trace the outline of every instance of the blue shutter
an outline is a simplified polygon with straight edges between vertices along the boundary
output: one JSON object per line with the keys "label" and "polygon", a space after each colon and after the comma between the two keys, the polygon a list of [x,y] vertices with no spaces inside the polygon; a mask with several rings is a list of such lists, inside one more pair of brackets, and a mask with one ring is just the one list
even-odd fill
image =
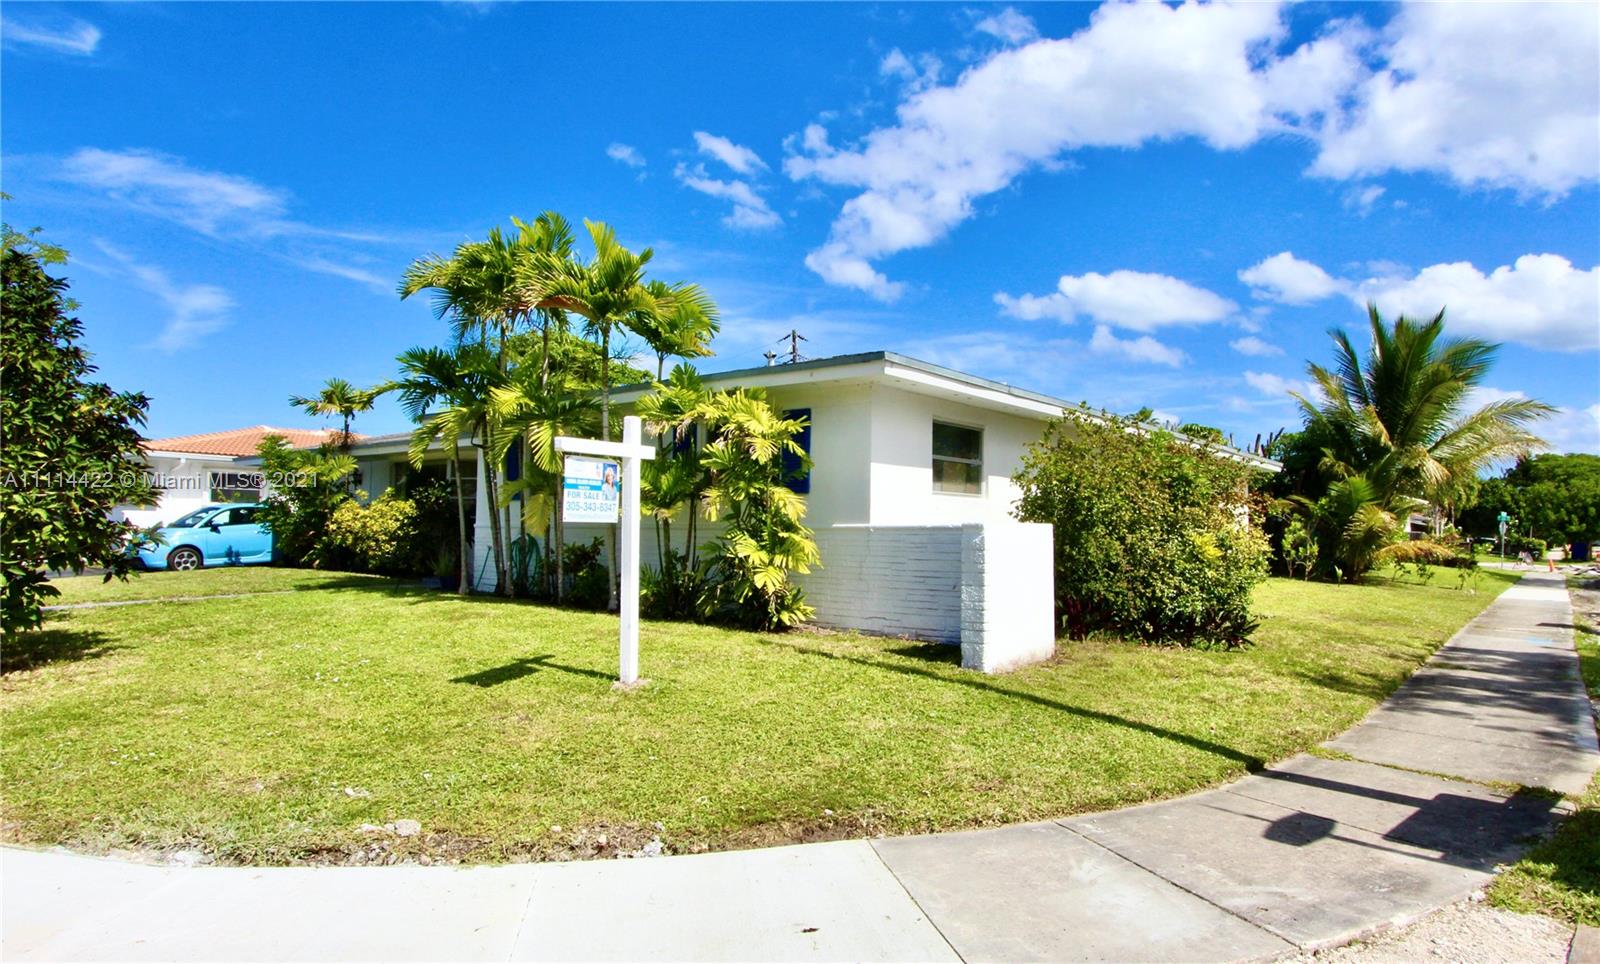
{"label": "blue shutter", "polygon": [[521,472],[522,450],[523,440],[518,436],[512,443],[508,449],[505,457],[504,474],[504,479],[509,482],[519,481]]}
{"label": "blue shutter", "polygon": [[[810,471],[800,474],[801,464],[799,457],[786,450],[782,456],[783,468],[786,480],[785,484],[794,492],[800,494],[808,494],[810,490]],[[806,426],[795,438],[801,449],[809,456],[811,452],[811,409],[807,408],[785,410],[782,414],[785,419],[806,419]]]}
{"label": "blue shutter", "polygon": [[674,432],[672,445],[674,455],[681,455],[695,452],[699,428],[698,424],[691,424],[686,431],[679,435]]}

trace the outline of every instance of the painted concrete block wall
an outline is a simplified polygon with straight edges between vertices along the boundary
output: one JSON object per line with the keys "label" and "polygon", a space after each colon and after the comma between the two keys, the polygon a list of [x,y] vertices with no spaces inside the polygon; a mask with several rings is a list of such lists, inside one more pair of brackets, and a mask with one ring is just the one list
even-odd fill
{"label": "painted concrete block wall", "polygon": [[986,524],[972,524],[962,527],[961,646],[963,667],[989,673],[1004,672],[1049,658],[1054,652],[1055,637],[1052,527],[1048,524],[1005,522]]}
{"label": "painted concrete block wall", "polygon": [[961,638],[962,565],[961,526],[879,526],[845,525],[816,530],[823,566],[796,580],[806,589],[807,601],[817,609],[817,621],[820,625],[887,635],[904,635],[935,642],[958,643]]}

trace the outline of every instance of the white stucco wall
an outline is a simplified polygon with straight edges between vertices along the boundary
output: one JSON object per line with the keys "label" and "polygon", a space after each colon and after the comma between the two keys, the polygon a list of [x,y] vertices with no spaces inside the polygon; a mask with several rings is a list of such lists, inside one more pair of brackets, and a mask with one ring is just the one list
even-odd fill
{"label": "white stucco wall", "polygon": [[202,456],[151,456],[146,457],[147,467],[155,482],[167,485],[159,494],[157,504],[152,507],[118,505],[111,513],[113,519],[125,520],[142,527],[171,522],[190,512],[211,504],[210,472],[241,471],[231,459],[207,459]]}
{"label": "white stucco wall", "polygon": [[[959,524],[1007,519],[1019,493],[1010,478],[1020,465],[1026,446],[1041,435],[1044,421],[886,386],[873,386],[870,414],[870,522],[875,525],[930,524]],[[935,420],[982,430],[983,493],[978,495],[938,492],[933,489],[932,460],[932,427]]]}
{"label": "white stucco wall", "polygon": [[[810,408],[813,467],[805,521],[816,533],[823,566],[797,578],[821,625],[961,645],[964,665],[987,672],[1002,671],[1049,657],[1054,645],[1054,600],[1050,526],[1021,525],[1009,516],[1018,493],[1011,480],[1028,445],[1041,434],[1045,421],[883,382],[869,381],[786,385],[769,389],[768,398],[779,410]],[[933,487],[932,437],[934,420],[981,429],[984,491],[975,495],[936,492]],[[488,591],[494,584],[486,499],[480,491],[475,541],[475,588]],[[610,526],[568,525],[567,542],[612,538]],[[655,526],[647,519],[641,523],[641,560],[648,567],[657,559]],[[671,526],[673,547],[682,547],[686,519],[681,512]],[[715,538],[716,525],[700,521],[697,543]]]}
{"label": "white stucco wall", "polygon": [[1004,521],[962,526],[961,635],[962,666],[988,673],[1003,672],[1050,658],[1054,654],[1055,632],[1052,525]]}

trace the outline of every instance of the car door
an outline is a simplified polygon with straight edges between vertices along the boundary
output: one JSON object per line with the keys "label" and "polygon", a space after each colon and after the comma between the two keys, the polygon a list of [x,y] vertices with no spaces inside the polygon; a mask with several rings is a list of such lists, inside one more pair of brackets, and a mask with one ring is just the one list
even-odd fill
{"label": "car door", "polygon": [[273,542],[271,533],[260,520],[260,506],[242,506],[231,510],[234,514],[232,524],[237,530],[237,540],[243,562],[271,562]]}
{"label": "car door", "polygon": [[212,518],[211,523],[215,530],[212,540],[216,547],[214,558],[219,564],[237,564],[270,560],[271,546],[270,536],[257,519],[258,506],[238,506],[224,510]]}

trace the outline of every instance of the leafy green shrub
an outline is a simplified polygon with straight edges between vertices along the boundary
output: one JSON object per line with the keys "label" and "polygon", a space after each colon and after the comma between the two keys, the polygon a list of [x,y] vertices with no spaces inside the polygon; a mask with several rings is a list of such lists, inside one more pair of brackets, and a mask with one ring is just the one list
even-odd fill
{"label": "leafy green shrub", "polygon": [[[692,613],[705,620],[770,630],[789,628],[811,618],[815,613],[791,575],[805,573],[820,561],[812,531],[803,524],[806,502],[786,484],[811,469],[810,458],[796,439],[808,425],[804,419],[780,416],[761,389],[708,392],[690,367],[680,365],[669,380],[639,402],[638,410],[652,429],[664,438],[683,439],[690,428],[698,425],[708,441],[701,450],[664,448],[642,481],[647,508],[656,517],[663,544],[669,547],[652,582],[651,598],[656,610],[685,615],[688,598],[693,597]],[[708,520],[721,521],[726,528],[717,539],[699,546],[696,564],[670,550],[670,517],[684,503],[698,508]]]}
{"label": "leafy green shrub", "polygon": [[662,552],[660,568],[642,567],[641,572],[641,612],[649,618],[689,620],[697,616],[699,600],[704,591],[706,580],[705,564],[697,562],[681,552],[666,547]]}
{"label": "leafy green shrub", "polygon": [[314,555],[319,568],[334,568],[388,575],[413,575],[432,569],[433,556],[422,538],[417,508],[413,502],[387,491],[379,498],[364,506],[354,499],[343,502],[332,513],[325,534]]}
{"label": "leafy green shrub", "polygon": [[1280,549],[1280,555],[1288,575],[1294,577],[1298,569],[1302,579],[1308,579],[1318,556],[1319,548],[1314,532],[1304,519],[1295,518],[1290,520],[1283,532]]}
{"label": "leafy green shrub", "polygon": [[267,436],[258,449],[264,474],[274,480],[272,493],[266,497],[259,517],[274,537],[274,555],[278,561],[294,566],[315,564],[316,554],[335,510],[353,498],[348,480],[357,467],[356,460],[328,445],[315,449],[294,449],[280,436]]}
{"label": "leafy green shrub", "polygon": [[1239,645],[1256,626],[1249,609],[1252,590],[1266,575],[1267,550],[1263,538],[1245,523],[1252,468],[1213,450],[1122,418],[1099,419],[1067,418],[1051,423],[1042,439],[1030,446],[1015,480],[1023,492],[1016,513],[1022,521],[1051,523],[1054,527],[1057,610],[1060,627],[1074,639],[1102,629],[1157,643]]}
{"label": "leafy green shrub", "polygon": [[588,543],[568,543],[563,548],[563,568],[568,584],[564,593],[565,602],[577,607],[595,610],[606,610],[610,601],[610,574],[608,569],[601,561],[604,550],[604,541],[598,536]]}

